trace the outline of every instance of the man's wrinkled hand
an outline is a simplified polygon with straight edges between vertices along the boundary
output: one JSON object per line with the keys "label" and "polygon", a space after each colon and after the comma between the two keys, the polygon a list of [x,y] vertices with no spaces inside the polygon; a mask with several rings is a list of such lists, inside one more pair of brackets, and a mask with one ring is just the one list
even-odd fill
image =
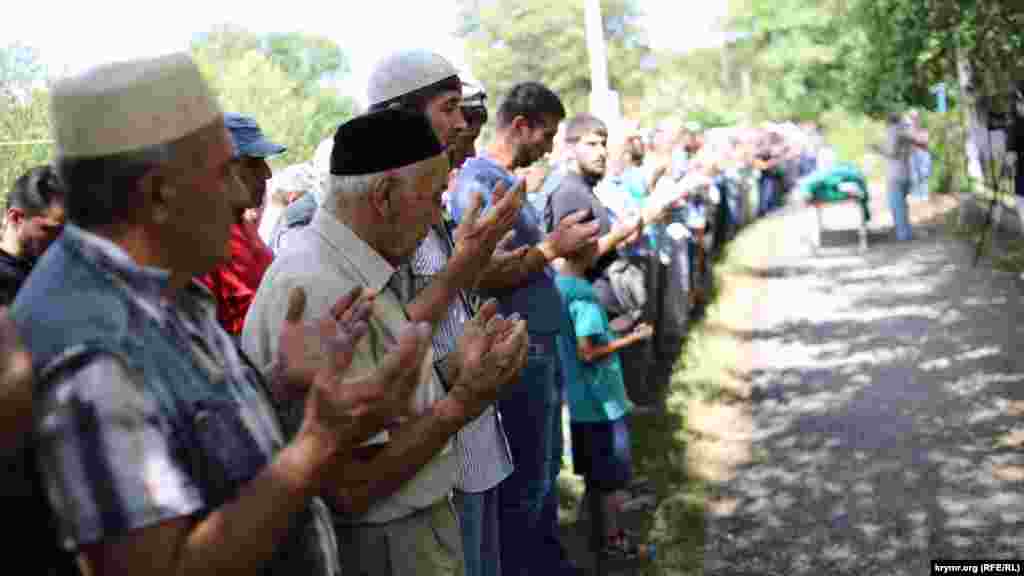
{"label": "man's wrinkled hand", "polygon": [[31,356],[23,346],[17,332],[14,322],[9,318],[7,308],[0,308],[0,382],[4,388],[20,386],[32,379],[32,373]]}
{"label": "man's wrinkled hand", "polygon": [[632,216],[621,221],[615,225],[615,231],[617,236],[622,239],[620,244],[630,244],[634,242],[638,239],[643,227],[643,219],[639,216]]}
{"label": "man's wrinkled hand", "polygon": [[550,260],[559,257],[565,257],[575,253],[588,244],[598,242],[601,223],[597,220],[586,223],[580,223],[589,215],[587,210],[579,210],[562,219],[546,238],[546,242],[550,247],[552,254],[548,255]]}
{"label": "man's wrinkled hand", "polygon": [[522,181],[508,190],[503,182],[499,182],[492,193],[491,209],[482,215],[483,196],[477,193],[472,196],[470,204],[454,234],[455,250],[451,259],[461,267],[464,288],[469,289],[476,285],[487,267],[498,244],[512,229],[523,203],[523,186]]}
{"label": "man's wrinkled hand", "polygon": [[350,358],[344,349],[331,349],[326,365],[318,371],[306,397],[304,418],[300,434],[312,435],[329,454],[342,454],[368,439],[408,412],[411,397],[420,380],[420,370],[430,347],[431,330],[428,323],[407,324],[400,333],[396,343],[375,370],[369,373],[345,378]]}
{"label": "man's wrinkled hand", "polygon": [[33,419],[33,409],[32,370],[31,357],[22,344],[13,321],[9,317],[6,309],[0,309],[0,403],[0,416],[0,454],[6,455],[22,444],[30,436]]}
{"label": "man's wrinkled hand", "polygon": [[526,362],[529,342],[526,330],[526,322],[515,315],[506,319],[497,313],[497,304],[493,299],[483,305],[477,315],[465,325],[465,330],[457,348],[457,372],[449,397],[457,402],[466,420],[472,420],[496,400],[503,387],[518,377]]}
{"label": "man's wrinkled hand", "polygon": [[303,288],[294,288],[290,291],[286,316],[278,342],[278,355],[275,365],[275,379],[274,386],[283,399],[302,397],[313,382],[317,372],[325,368],[329,357],[333,354],[335,364],[349,366],[356,346],[367,330],[367,322],[372,311],[375,295],[364,294],[360,286],[339,299],[328,313],[319,319],[303,321],[306,304],[306,296]]}
{"label": "man's wrinkled hand", "polygon": [[503,278],[520,271],[530,247],[524,246],[511,250],[507,248],[515,236],[515,231],[510,231],[498,245],[493,253],[487,266],[481,274],[473,288],[477,290],[482,289],[481,283],[490,278]]}

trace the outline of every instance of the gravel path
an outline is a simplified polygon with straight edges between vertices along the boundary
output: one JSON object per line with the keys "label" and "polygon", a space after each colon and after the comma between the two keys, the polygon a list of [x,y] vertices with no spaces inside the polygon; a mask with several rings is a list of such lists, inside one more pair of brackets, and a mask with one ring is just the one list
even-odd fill
{"label": "gravel path", "polygon": [[[751,330],[742,336],[750,343],[750,460],[713,491],[717,504],[706,520],[705,575],[860,574],[929,575],[931,560],[939,558],[1024,558],[1024,358],[1014,353],[1024,329],[1020,279],[982,265],[972,270],[970,248],[936,229],[903,245],[876,231],[868,253],[858,254],[852,208],[837,207],[827,212],[823,248],[814,255],[803,232],[814,215],[803,209],[789,208],[753,230],[780,246],[766,264],[745,271],[761,279]],[[881,215],[875,225],[886,227]]]}

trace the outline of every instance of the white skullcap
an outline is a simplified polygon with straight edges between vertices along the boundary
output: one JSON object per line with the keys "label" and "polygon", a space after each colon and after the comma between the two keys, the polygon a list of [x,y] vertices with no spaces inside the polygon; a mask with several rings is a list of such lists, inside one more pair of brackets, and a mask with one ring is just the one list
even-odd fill
{"label": "white skullcap", "polygon": [[458,76],[458,71],[449,61],[434,52],[423,50],[410,50],[395,53],[378,62],[371,73],[368,88],[368,102],[370,107],[393,99],[453,76]]}
{"label": "white skullcap", "polygon": [[317,172],[309,161],[303,163],[290,165],[276,174],[271,179],[271,183],[274,189],[290,192],[311,192],[320,186],[320,181]]}
{"label": "white skullcap", "polygon": [[321,142],[318,146],[311,162],[312,168],[316,175],[318,184],[312,188],[312,192],[317,205],[322,205],[327,193],[327,188],[329,183],[330,161],[334,144],[334,137],[332,135]]}
{"label": "white skullcap", "polygon": [[223,115],[220,107],[191,58],[182,52],[155,58],[107,64],[58,82],[51,91],[51,116],[58,153],[65,157],[97,157],[138,150],[179,139],[211,124]]}

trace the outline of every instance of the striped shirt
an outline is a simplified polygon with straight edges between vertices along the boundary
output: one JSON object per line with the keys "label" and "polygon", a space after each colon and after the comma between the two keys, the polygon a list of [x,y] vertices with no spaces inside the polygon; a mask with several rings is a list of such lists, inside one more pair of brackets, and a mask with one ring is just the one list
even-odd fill
{"label": "striped shirt", "polygon": [[[458,432],[455,443],[458,466],[456,487],[463,492],[482,492],[493,488],[512,473],[513,467],[507,440],[501,425],[500,415],[495,406],[491,406],[476,419],[469,423]],[[454,247],[448,228],[443,225],[432,228],[415,253],[410,265],[415,293],[420,293],[445,266]],[[440,364],[456,348],[457,342],[463,331],[463,325],[474,315],[476,306],[475,296],[461,292],[450,305],[446,314],[434,332],[433,343],[436,364]]]}

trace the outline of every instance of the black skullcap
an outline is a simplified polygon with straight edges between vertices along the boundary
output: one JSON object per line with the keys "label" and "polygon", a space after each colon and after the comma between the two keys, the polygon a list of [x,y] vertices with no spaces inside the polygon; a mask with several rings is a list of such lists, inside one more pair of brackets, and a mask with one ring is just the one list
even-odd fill
{"label": "black skullcap", "polygon": [[330,173],[336,175],[361,175],[378,173],[407,166],[441,154],[444,150],[429,121],[424,114],[404,109],[390,108],[356,117],[339,126],[334,137],[334,144],[330,161]]}

